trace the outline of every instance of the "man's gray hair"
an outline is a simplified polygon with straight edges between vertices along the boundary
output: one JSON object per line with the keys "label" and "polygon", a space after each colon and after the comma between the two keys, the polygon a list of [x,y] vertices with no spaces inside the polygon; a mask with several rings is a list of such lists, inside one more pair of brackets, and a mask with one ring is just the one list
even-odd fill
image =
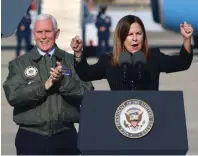
{"label": "man's gray hair", "polygon": [[51,15],[49,14],[43,13],[38,15],[37,15],[35,19],[32,24],[32,29],[34,29],[36,21],[44,20],[51,19],[55,30],[57,30],[58,26],[56,19]]}

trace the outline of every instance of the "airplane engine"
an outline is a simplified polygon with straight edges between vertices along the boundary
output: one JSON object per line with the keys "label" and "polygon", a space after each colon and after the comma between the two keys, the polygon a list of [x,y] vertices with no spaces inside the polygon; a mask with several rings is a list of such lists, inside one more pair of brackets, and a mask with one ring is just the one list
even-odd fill
{"label": "airplane engine", "polygon": [[151,0],[151,7],[152,11],[153,19],[155,22],[161,24],[164,29],[170,30],[176,32],[180,32],[180,23],[184,22],[185,21],[189,23],[193,26],[194,30],[194,38],[195,44],[198,48],[198,21],[197,17],[198,13],[198,0],[155,0]]}

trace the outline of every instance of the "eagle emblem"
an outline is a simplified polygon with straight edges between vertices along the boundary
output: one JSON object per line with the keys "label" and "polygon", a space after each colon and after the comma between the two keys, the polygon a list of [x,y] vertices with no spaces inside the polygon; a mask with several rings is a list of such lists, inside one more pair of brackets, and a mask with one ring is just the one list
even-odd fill
{"label": "eagle emblem", "polygon": [[32,66],[28,66],[25,70],[24,73],[26,77],[30,78],[35,77],[38,73],[38,69],[36,67]]}
{"label": "eagle emblem", "polygon": [[124,120],[124,124],[127,128],[131,127],[135,127],[140,125],[139,124],[142,119],[143,111],[137,108],[133,107],[132,108],[128,110],[125,114],[126,118],[126,120]]}
{"label": "eagle emblem", "polygon": [[152,128],[154,123],[154,116],[153,112],[151,108],[148,104],[141,100],[137,99],[129,99],[129,100],[122,102],[118,107],[115,113],[115,114],[114,118],[116,127],[120,133],[129,138],[139,138],[144,136],[147,135]]}

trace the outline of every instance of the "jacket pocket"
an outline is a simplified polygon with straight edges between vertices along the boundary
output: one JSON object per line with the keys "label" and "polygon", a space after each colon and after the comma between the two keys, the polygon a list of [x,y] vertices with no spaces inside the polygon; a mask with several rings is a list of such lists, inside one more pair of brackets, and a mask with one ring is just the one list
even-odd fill
{"label": "jacket pocket", "polygon": [[[14,122],[18,125],[24,125],[31,126],[35,125],[37,126],[41,126],[45,124],[45,121],[41,119],[41,106],[37,106],[36,108],[31,109],[27,111],[21,112],[17,114],[15,114],[13,118]],[[16,113],[16,109],[15,107],[15,111]]]}
{"label": "jacket pocket", "polygon": [[61,122],[66,123],[71,123],[69,122],[75,123],[79,122],[80,114],[79,115],[79,110],[80,108],[76,106],[73,103],[73,105],[68,103],[67,100],[62,100],[61,106],[61,110],[59,116]]}

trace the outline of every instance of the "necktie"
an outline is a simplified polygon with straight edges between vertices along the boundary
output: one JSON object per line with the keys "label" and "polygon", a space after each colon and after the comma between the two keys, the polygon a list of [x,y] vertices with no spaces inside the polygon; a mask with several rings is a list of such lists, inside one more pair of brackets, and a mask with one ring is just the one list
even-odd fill
{"label": "necktie", "polygon": [[48,75],[49,77],[50,74],[49,73],[52,67],[52,61],[49,54],[45,54],[44,56],[46,68]]}

